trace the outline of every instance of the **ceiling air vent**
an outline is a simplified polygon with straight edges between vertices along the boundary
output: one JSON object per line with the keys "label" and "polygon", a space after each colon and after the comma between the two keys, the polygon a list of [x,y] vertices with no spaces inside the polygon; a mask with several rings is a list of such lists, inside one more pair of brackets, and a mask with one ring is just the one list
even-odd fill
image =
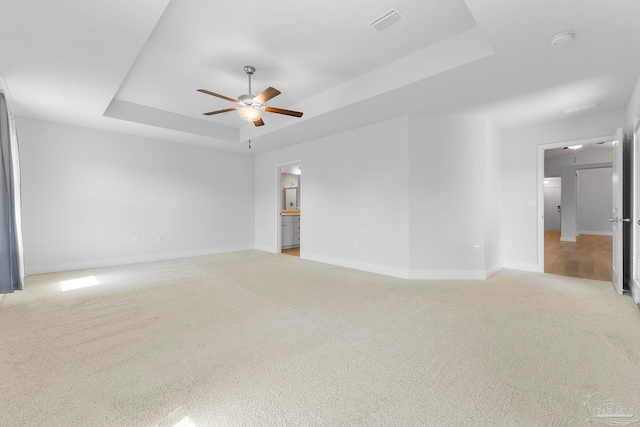
{"label": "ceiling air vent", "polygon": [[381,32],[385,30],[394,24],[404,19],[404,15],[396,8],[394,7],[380,16],[369,22],[368,24],[371,28],[377,32]]}

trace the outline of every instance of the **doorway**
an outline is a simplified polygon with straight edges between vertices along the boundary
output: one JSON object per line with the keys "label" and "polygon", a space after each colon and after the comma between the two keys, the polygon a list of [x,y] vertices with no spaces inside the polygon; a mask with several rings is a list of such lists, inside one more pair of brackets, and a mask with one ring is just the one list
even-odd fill
{"label": "doorway", "polygon": [[612,205],[612,164],[613,148],[610,136],[590,140],[574,141],[540,146],[542,166],[539,170],[542,174],[539,199],[541,203],[539,221],[539,271],[548,273],[610,282],[612,277],[613,234],[610,220]]}
{"label": "doorway", "polygon": [[277,188],[278,194],[278,208],[279,252],[283,254],[300,257],[301,241],[301,230],[302,162],[296,160],[295,162],[279,165],[278,170]]}

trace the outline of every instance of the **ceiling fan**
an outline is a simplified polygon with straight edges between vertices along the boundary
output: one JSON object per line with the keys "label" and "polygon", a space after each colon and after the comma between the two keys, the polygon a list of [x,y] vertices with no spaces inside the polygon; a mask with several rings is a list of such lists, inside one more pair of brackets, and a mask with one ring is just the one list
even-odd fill
{"label": "ceiling fan", "polygon": [[255,71],[255,67],[248,65],[243,68],[248,77],[249,94],[241,95],[236,99],[228,97],[203,89],[199,89],[196,91],[210,95],[238,104],[238,107],[229,108],[203,113],[208,116],[227,112],[237,110],[242,119],[252,122],[257,127],[265,124],[262,118],[262,111],[267,112],[281,114],[296,117],[301,117],[304,113],[263,105],[268,101],[281,93],[280,91],[272,87],[269,87],[259,94],[255,96],[251,94],[251,77]]}
{"label": "ceiling fan", "polygon": [[[583,145],[571,145],[573,146],[568,146],[563,148],[563,150],[570,149],[574,150],[575,151],[583,147]],[[591,145],[599,145],[607,143],[607,141],[602,142],[593,144]]]}

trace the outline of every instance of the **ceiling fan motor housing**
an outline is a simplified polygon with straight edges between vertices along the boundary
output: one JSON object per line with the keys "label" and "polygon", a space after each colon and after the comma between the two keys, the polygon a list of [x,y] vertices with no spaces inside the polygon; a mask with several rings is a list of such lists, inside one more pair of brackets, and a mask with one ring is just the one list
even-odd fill
{"label": "ceiling fan motor housing", "polygon": [[265,110],[265,107],[261,104],[254,101],[255,97],[254,95],[246,94],[245,95],[241,95],[238,99],[239,103],[246,107],[250,107],[263,111]]}

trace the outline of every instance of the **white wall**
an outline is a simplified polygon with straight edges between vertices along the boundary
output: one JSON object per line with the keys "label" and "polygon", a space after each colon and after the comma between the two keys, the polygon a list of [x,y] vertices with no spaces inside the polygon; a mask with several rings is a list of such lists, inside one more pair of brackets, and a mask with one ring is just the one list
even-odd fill
{"label": "white wall", "polygon": [[[254,160],[251,156],[218,151],[201,147],[159,141],[17,117],[22,165],[23,224],[26,273],[30,274],[245,249],[253,248],[253,210]],[[140,244],[133,244],[133,236],[140,236]],[[164,236],[164,242],[158,242],[158,236]]]}
{"label": "white wall", "polygon": [[278,209],[276,198],[277,164],[302,160],[304,190],[301,196],[301,257],[309,259],[402,277],[408,267],[408,125],[408,117],[403,117],[261,154],[256,156],[255,189],[256,248],[273,252],[277,251]]}
{"label": "white wall", "polygon": [[301,199],[301,256],[308,259],[401,277],[424,278],[484,278],[499,268],[500,248],[498,217],[500,190],[500,132],[484,117],[439,117],[412,115],[391,120],[256,156],[256,248],[273,252],[277,251],[278,209],[276,195],[277,164],[302,160],[304,188]]}
{"label": "white wall", "polygon": [[479,278],[497,263],[498,250],[497,245],[496,207],[499,167],[496,160],[499,149],[494,144],[498,140],[490,123],[486,118],[477,116],[437,116],[411,115],[410,120],[409,179],[410,197],[409,201],[410,223],[410,266],[413,277],[424,278],[459,277],[459,271],[475,272]]}
{"label": "white wall", "polygon": [[537,271],[537,207],[528,207],[527,200],[537,200],[537,146],[540,144],[581,139],[614,134],[616,129],[625,125],[625,112],[596,115],[587,115],[579,119],[550,122],[528,127],[507,130],[503,132],[503,187],[502,238],[504,267]]}
{"label": "white wall", "polygon": [[612,235],[612,226],[609,221],[612,211],[612,168],[600,168],[596,169],[582,169],[578,171],[578,234]]}

